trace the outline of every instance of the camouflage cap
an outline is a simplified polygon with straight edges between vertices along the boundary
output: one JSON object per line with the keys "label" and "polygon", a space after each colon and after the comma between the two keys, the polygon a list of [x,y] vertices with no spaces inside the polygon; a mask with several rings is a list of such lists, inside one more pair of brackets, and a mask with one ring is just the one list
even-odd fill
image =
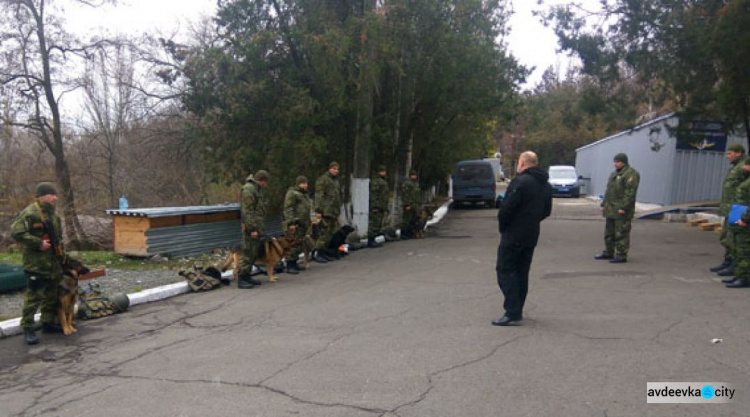
{"label": "camouflage cap", "polygon": [[414,176],[418,175],[416,170],[415,169],[411,169],[409,172],[409,176]]}
{"label": "camouflage cap", "polygon": [[378,172],[387,171],[387,170],[386,166],[381,164],[376,167],[376,172]]}
{"label": "camouflage cap", "polygon": [[297,185],[309,182],[305,176],[298,176],[296,179],[296,183]]}
{"label": "camouflage cap", "polygon": [[745,149],[743,145],[739,144],[732,144],[727,147],[727,150],[744,154],[745,153]]}
{"label": "camouflage cap", "polygon": [[40,197],[46,195],[52,194],[53,195],[58,195],[57,190],[55,184],[48,182],[40,182],[36,187],[35,193],[35,197]]}
{"label": "camouflage cap", "polygon": [[260,170],[255,173],[254,178],[255,182],[262,181],[269,181],[269,173],[264,170]]}
{"label": "camouflage cap", "polygon": [[334,167],[339,168],[339,163],[334,161],[330,162],[330,163],[328,168],[330,169]]}

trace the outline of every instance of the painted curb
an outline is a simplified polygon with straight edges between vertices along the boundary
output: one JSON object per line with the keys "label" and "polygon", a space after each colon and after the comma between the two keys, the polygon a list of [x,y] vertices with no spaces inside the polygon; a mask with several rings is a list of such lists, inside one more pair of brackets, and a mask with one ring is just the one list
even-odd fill
{"label": "painted curb", "polygon": [[[132,306],[161,300],[190,292],[190,289],[186,281],[153,288],[135,293],[126,294],[130,301],[130,306]],[[0,322],[0,338],[3,338],[16,335],[23,333],[21,326],[20,328],[21,317],[16,318]],[[232,277],[232,269],[222,273],[222,277]],[[35,321],[39,321],[41,317],[40,313],[35,314]]]}
{"label": "painted curb", "polygon": [[[130,301],[130,306],[153,302],[190,292],[190,289],[186,281],[153,288],[127,295]],[[0,338],[3,338],[24,333],[20,325],[21,317],[16,318],[0,322]],[[448,200],[439,208],[433,214],[433,218],[427,222],[425,228],[433,225],[441,221],[448,212],[448,208],[452,200]],[[221,274],[225,278],[232,278],[233,271],[229,270]],[[41,313],[35,314],[35,321],[40,321]],[[253,275],[259,272],[255,266],[253,268]]]}

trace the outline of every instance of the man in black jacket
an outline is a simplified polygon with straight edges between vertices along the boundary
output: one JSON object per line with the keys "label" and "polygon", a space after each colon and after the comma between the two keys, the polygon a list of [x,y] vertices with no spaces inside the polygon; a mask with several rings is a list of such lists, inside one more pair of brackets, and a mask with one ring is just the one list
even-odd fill
{"label": "man in black jacket", "polygon": [[498,250],[496,269],[498,284],[505,297],[504,305],[505,315],[491,323],[497,326],[505,326],[523,319],[522,312],[528,290],[528,276],[534,250],[537,244],[540,231],[540,222],[550,215],[552,206],[552,189],[548,182],[548,174],[537,166],[538,158],[534,152],[526,151],[519,156],[517,167],[517,175],[509,185],[498,213],[499,231],[501,235],[501,241]]}

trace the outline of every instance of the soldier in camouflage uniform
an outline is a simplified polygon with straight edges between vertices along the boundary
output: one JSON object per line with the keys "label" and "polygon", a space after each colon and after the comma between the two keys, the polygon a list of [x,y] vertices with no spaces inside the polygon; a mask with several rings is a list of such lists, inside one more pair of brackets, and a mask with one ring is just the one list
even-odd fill
{"label": "soldier in camouflage uniform", "polygon": [[315,187],[315,209],[322,211],[322,218],[326,226],[317,242],[316,247],[315,260],[321,262],[329,261],[334,259],[333,254],[327,253],[327,247],[335,232],[340,228],[339,219],[341,203],[340,186],[338,181],[339,169],[339,164],[336,162],[330,162],[328,171],[322,175],[316,180]]}
{"label": "soldier in camouflage uniform", "polygon": [[[726,224],[726,217],[733,202],[739,185],[748,177],[748,173],[742,170],[744,163],[748,158],[745,154],[745,150],[743,146],[739,144],[732,144],[727,149],[726,156],[732,166],[728,171],[722,186],[722,192],[718,215],[724,218],[724,222],[720,238],[720,242],[725,249],[724,261],[720,265],[710,268],[710,272],[715,272],[720,276],[730,277],[734,275],[733,259],[734,249],[734,238],[731,233],[737,229]],[[731,278],[727,278],[725,282],[731,281]]]}
{"label": "soldier in camouflage uniform", "polygon": [[[743,288],[750,287],[750,228],[750,210],[746,210],[739,221],[735,224],[729,225],[734,242],[734,266],[735,278],[725,284],[727,288]],[[750,206],[750,178],[747,178],[738,186],[735,194],[734,203],[746,206]],[[745,174],[750,174],[750,159],[745,158],[741,166]]]}
{"label": "soldier in camouflage uniform", "polygon": [[415,237],[415,233],[418,223],[418,219],[421,202],[421,191],[416,170],[412,169],[409,173],[409,178],[401,185],[402,214],[401,235],[401,239],[411,239]]}
{"label": "soldier in camouflage uniform", "polygon": [[[62,231],[60,219],[55,210],[57,192],[53,183],[43,182],[36,186],[35,201],[20,212],[12,224],[11,229],[12,236],[23,248],[24,269],[27,280],[27,288],[22,313],[21,326],[24,330],[26,343],[30,345],[40,343],[34,331],[34,316],[37,310],[41,309],[42,332],[63,332],[56,322],[59,303],[58,288],[63,272],[62,264],[65,256],[62,240]],[[45,222],[54,231],[52,239],[45,229]],[[53,245],[55,237],[58,241],[58,245]]]}
{"label": "soldier in camouflage uniform", "polygon": [[606,218],[605,237],[605,250],[594,259],[608,259],[612,263],[626,263],[630,242],[631,221],[634,216],[637,190],[639,185],[640,177],[638,172],[629,166],[627,154],[619,153],[614,158],[615,171],[612,172],[608,180],[606,192],[600,208]]}
{"label": "soldier in camouflage uniform", "polygon": [[305,245],[305,236],[311,225],[310,213],[311,211],[311,202],[307,194],[308,184],[307,178],[303,176],[299,176],[296,180],[296,185],[288,189],[284,200],[283,219],[282,225],[284,229],[295,234],[298,242],[290,252],[286,260],[286,272],[294,275],[306,268],[302,265],[298,264],[299,256],[302,252],[302,245]]}
{"label": "soldier in camouflage uniform", "polygon": [[[264,170],[260,170],[253,175],[248,176],[240,194],[241,216],[243,233],[242,252],[238,274],[238,288],[249,289],[262,283],[252,278],[251,274],[261,243],[261,239],[265,237],[264,230],[264,223],[267,210],[267,202],[263,188],[267,186],[269,179],[269,173]],[[274,268],[272,264],[267,268]]]}
{"label": "soldier in camouflage uniform", "polygon": [[382,233],[384,215],[387,213],[389,187],[386,179],[387,173],[386,167],[382,165],[377,168],[377,174],[371,179],[369,187],[369,209],[370,207],[368,226],[368,247],[379,247],[383,246],[375,241],[375,237]]}

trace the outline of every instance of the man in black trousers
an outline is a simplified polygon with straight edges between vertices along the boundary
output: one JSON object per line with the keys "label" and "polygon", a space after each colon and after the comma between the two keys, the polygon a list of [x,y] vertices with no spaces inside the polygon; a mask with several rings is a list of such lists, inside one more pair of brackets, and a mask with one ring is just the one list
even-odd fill
{"label": "man in black trousers", "polygon": [[551,214],[552,202],[552,189],[548,182],[548,173],[537,166],[538,158],[534,152],[526,151],[519,156],[517,167],[517,176],[510,182],[498,213],[499,231],[501,235],[501,241],[498,250],[496,269],[498,284],[505,297],[504,305],[505,313],[501,318],[492,321],[494,326],[506,326],[523,319],[522,312],[528,290],[528,276],[534,250],[537,244],[540,231],[540,222]]}

